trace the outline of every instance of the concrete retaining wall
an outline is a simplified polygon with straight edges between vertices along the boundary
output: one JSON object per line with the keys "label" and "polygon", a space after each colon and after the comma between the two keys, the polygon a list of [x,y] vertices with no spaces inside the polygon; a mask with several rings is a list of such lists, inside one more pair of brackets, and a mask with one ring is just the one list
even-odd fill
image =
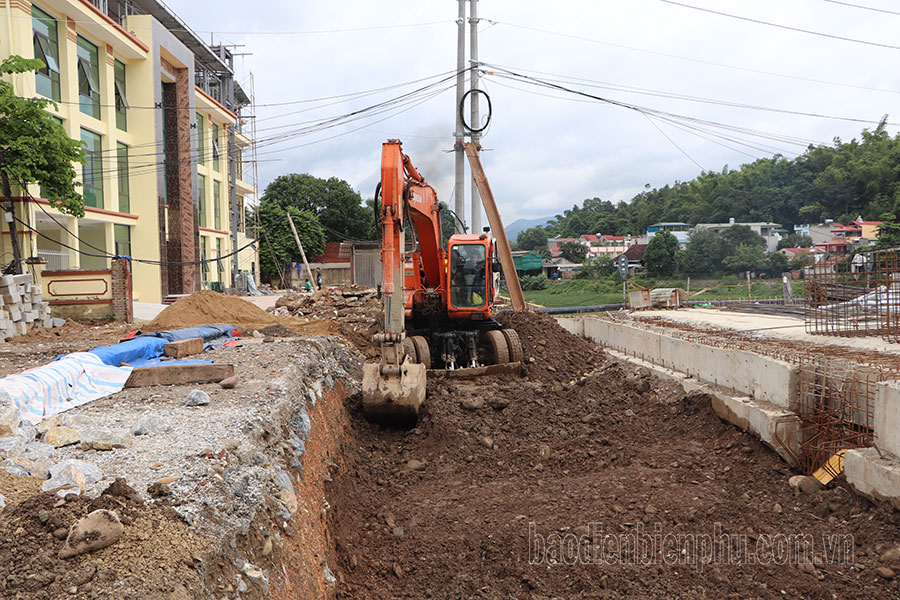
{"label": "concrete retaining wall", "polygon": [[599,344],[694,377],[699,380],[729,389],[739,394],[789,410],[797,410],[797,401],[799,368],[785,362],[745,351],[709,346],[674,337],[663,332],[650,330],[599,318],[582,317],[575,319],[560,319],[560,323],[570,331],[591,339]]}

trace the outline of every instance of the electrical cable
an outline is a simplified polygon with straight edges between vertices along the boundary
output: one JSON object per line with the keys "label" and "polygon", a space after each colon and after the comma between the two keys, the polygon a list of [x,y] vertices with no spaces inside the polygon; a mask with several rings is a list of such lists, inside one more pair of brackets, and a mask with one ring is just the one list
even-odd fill
{"label": "electrical cable", "polygon": [[700,64],[719,67],[738,71],[826,85],[895,94],[900,94],[900,90],[893,90],[845,83],[761,70],[707,60],[678,55],[610,42],[540,28],[501,21],[496,21],[497,24],[513,28],[536,32],[616,48]]}
{"label": "electrical cable", "polygon": [[896,15],[900,15],[900,12],[877,8],[868,6],[860,5],[842,1],[836,0],[823,0],[826,2],[856,8],[888,14]]}
{"label": "electrical cable", "polygon": [[[492,117],[492,107],[490,95],[485,91],[477,88],[466,90],[460,101],[458,109],[461,123],[466,130],[470,133],[481,133],[485,131],[489,125]],[[472,96],[472,102],[477,102],[476,95],[483,95],[487,101],[488,112],[486,116],[486,122],[479,128],[474,128],[466,122],[464,111],[465,101],[467,97]]]}
{"label": "electrical cable", "polygon": [[748,17],[741,16],[683,3],[672,0],[658,0],[661,2],[668,4],[735,19],[787,30],[797,32],[854,43],[896,50],[900,50],[900,46],[893,45],[830,34],[774,23]]}
{"label": "electrical cable", "polygon": [[643,115],[650,124],[654,126],[660,134],[664,137],[677,149],[692,162],[701,169],[702,172],[707,170],[696,160],[675,142],[653,121],[649,115],[645,114]]}

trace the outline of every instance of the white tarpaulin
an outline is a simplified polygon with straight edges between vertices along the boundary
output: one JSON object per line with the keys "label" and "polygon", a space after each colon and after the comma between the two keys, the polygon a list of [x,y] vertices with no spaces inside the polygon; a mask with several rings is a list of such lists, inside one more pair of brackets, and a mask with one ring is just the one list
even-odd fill
{"label": "white tarpaulin", "polygon": [[121,390],[132,371],[132,367],[116,367],[104,364],[100,357],[92,353],[80,352],[67,355],[51,363],[0,379],[0,393],[8,394],[14,401],[19,411],[20,419],[36,424],[45,418],[86,403],[115,393]]}

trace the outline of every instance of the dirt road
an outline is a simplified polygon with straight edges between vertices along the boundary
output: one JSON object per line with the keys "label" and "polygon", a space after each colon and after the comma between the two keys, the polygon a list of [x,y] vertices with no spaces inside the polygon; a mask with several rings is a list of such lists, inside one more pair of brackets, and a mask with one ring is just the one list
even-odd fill
{"label": "dirt road", "polygon": [[418,427],[408,431],[388,430],[363,420],[357,399],[351,399],[352,429],[344,450],[348,467],[331,483],[329,516],[341,598],[866,598],[897,598],[900,586],[894,579],[898,516],[888,505],[874,505],[839,488],[797,496],[788,485],[791,470],[760,442],[716,418],[705,396],[691,396],[635,367],[609,359],[588,342],[568,334],[543,314],[510,317],[533,361],[525,378],[505,377],[471,383],[429,381],[429,395]]}

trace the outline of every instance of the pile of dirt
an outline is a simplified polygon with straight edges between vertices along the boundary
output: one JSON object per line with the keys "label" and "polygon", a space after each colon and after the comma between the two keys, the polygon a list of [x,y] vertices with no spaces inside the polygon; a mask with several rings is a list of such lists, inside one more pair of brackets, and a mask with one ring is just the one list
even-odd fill
{"label": "pile of dirt", "polygon": [[160,313],[157,317],[143,327],[144,331],[159,331],[205,325],[232,325],[241,332],[262,328],[279,322],[277,318],[253,304],[241,298],[212,291],[204,290],[179,299]]}
{"label": "pile of dirt", "polygon": [[[70,497],[64,503],[54,494],[37,494],[7,506],[0,519],[0,564],[4,565],[4,577],[0,579],[0,598],[45,600],[70,597],[97,599],[146,598],[185,600],[203,596],[200,570],[203,556],[209,549],[208,542],[193,533],[171,508],[143,504],[135,493],[122,482],[117,482],[96,499]],[[100,508],[115,511],[125,528],[123,536],[109,547],[62,560],[58,555],[69,527],[79,519]]]}
{"label": "pile of dirt", "polygon": [[377,346],[373,340],[373,334],[378,330],[382,311],[382,304],[374,289],[351,285],[334,288],[324,288],[311,294],[305,293],[288,294],[279,298],[271,311],[275,314],[289,315],[299,318],[332,323],[332,332],[344,337],[359,351],[369,358],[376,356]]}
{"label": "pile of dirt", "polygon": [[[685,395],[677,384],[652,377],[648,370],[614,360],[564,331],[545,314],[502,315],[500,319],[520,332],[529,362],[526,377],[501,376],[470,381],[431,379],[418,426],[408,431],[371,424],[362,417],[359,396],[350,400],[351,433],[342,450],[346,465],[330,486],[328,519],[335,546],[328,563],[336,567],[340,598],[681,598],[896,598],[900,586],[883,554],[900,543],[898,514],[885,504],[875,505],[840,488],[796,496],[787,483],[792,471],[759,440],[716,418],[707,395]],[[641,534],[676,535],[704,546],[678,546],[686,553],[641,555],[627,552],[627,543]],[[811,561],[756,553],[760,541],[781,535],[813,540]],[[838,536],[843,555],[829,554],[829,536]]]}

